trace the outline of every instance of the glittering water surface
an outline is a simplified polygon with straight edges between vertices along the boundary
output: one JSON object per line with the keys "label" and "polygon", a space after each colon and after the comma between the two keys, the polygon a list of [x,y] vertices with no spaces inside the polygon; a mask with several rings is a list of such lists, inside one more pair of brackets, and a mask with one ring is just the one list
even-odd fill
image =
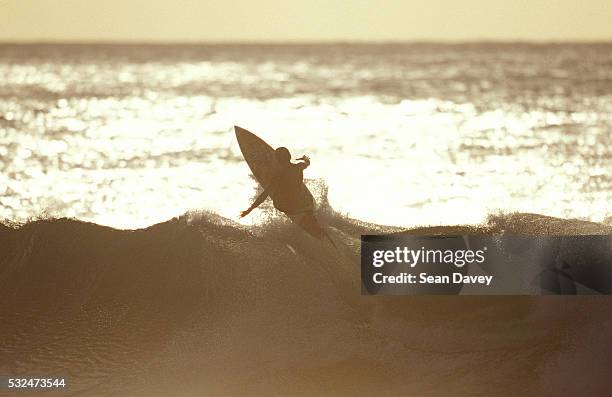
{"label": "glittering water surface", "polygon": [[194,209],[207,209],[233,218],[251,203],[255,185],[235,143],[233,124],[252,130],[274,146],[288,146],[295,157],[308,153],[313,161],[305,177],[327,183],[329,201],[335,209],[350,216],[380,223],[404,225],[477,222],[493,211],[519,211],[600,221],[610,216],[612,186],[612,44],[570,45],[269,45],[147,46],[95,45],[0,45],[0,218],[22,220],[44,214],[68,216],[123,228],[147,226]]}

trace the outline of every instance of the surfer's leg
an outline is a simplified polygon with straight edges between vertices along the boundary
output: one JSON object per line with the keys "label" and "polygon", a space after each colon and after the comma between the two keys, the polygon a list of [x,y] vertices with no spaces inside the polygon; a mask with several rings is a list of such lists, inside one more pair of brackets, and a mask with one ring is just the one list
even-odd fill
{"label": "surfer's leg", "polygon": [[308,211],[292,214],[286,214],[292,221],[301,227],[307,232],[314,237],[321,240],[325,237],[328,239],[334,248],[337,248],[336,245],[324,228],[321,225],[314,214],[314,210],[308,210]]}
{"label": "surfer's leg", "polygon": [[299,213],[290,214],[286,214],[290,219],[293,222],[299,225],[302,225],[302,221],[305,215],[304,211]]}
{"label": "surfer's leg", "polygon": [[286,214],[293,222],[303,228],[307,232],[316,238],[321,239],[322,235],[322,231],[320,226],[312,210],[308,210],[290,214]]}
{"label": "surfer's leg", "polygon": [[320,239],[323,237],[323,230],[321,226],[315,216],[314,211],[310,211],[304,212],[300,224],[305,229],[311,234],[316,237]]}

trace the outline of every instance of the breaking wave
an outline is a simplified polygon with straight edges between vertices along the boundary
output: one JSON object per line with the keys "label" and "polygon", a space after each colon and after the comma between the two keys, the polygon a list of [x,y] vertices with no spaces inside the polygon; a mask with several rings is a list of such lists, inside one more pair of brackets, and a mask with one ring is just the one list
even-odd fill
{"label": "breaking wave", "polygon": [[[563,396],[562,380],[572,374],[574,391],[589,387],[603,391],[610,379],[602,372],[611,351],[612,321],[606,297],[525,297],[361,296],[359,274],[359,236],[366,233],[577,235],[612,233],[610,225],[521,213],[493,215],[484,225],[423,227],[409,230],[355,221],[324,207],[320,213],[338,247],[311,238],[282,217],[259,226],[244,226],[209,212],[196,212],[139,230],[119,230],[70,219],[43,219],[20,225],[0,226],[0,338],[0,373],[60,375],[68,377],[74,395],[127,395],[276,394],[309,395],[330,392],[365,395],[381,390],[403,390],[411,394],[440,394],[471,395],[490,391],[490,384],[499,384],[501,396],[539,389]],[[589,370],[575,366],[576,358],[590,363]],[[500,354],[511,356],[512,360],[499,360]],[[464,376],[450,376],[459,370]]]}

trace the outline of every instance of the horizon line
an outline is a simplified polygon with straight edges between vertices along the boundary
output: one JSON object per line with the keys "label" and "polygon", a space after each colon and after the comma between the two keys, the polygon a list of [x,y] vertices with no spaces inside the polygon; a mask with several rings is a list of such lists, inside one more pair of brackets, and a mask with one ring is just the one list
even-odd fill
{"label": "horizon line", "polygon": [[384,40],[356,39],[325,39],[315,40],[311,39],[269,40],[137,40],[129,39],[113,40],[103,39],[81,40],[63,39],[59,40],[37,39],[12,39],[8,40],[0,39],[0,45],[195,45],[316,45],[333,45],[337,44],[360,45],[429,44],[455,45],[470,44],[515,44],[538,45],[581,44],[612,44],[612,38],[606,39],[479,39],[388,39]]}

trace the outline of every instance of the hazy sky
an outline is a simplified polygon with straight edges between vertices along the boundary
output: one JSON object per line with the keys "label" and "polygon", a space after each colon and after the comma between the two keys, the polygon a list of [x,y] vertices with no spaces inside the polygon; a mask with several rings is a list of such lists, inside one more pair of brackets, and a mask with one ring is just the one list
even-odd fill
{"label": "hazy sky", "polygon": [[367,40],[612,40],[612,0],[388,0],[117,0],[0,0],[0,41],[62,41],[226,41]]}

